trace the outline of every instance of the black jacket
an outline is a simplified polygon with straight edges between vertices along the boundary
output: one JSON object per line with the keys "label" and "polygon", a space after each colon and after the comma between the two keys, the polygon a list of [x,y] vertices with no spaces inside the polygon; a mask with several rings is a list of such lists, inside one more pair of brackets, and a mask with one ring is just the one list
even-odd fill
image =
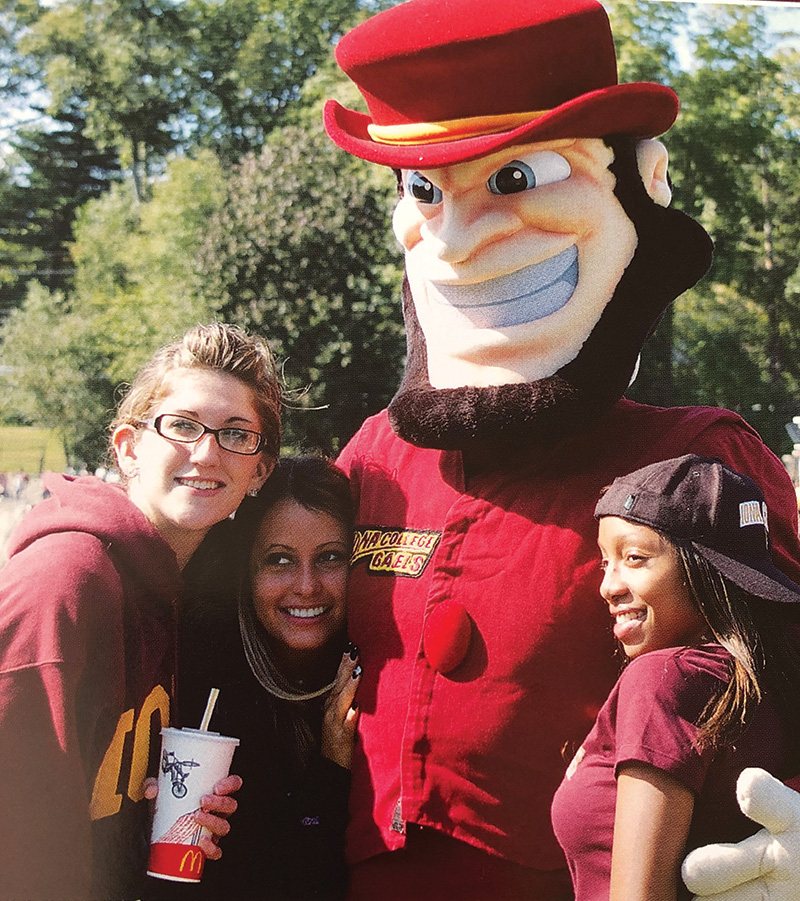
{"label": "black jacket", "polygon": [[146,899],[201,899],[298,901],[308,899],[335,901],[344,897],[347,888],[344,845],[350,773],[313,750],[305,761],[298,759],[289,736],[299,716],[311,731],[318,749],[322,715],[322,699],[298,703],[279,700],[267,693],[253,676],[243,652],[234,602],[215,599],[194,602],[181,612],[178,674],[179,725],[198,728],[211,687],[221,689],[210,726],[212,730],[241,739],[230,770],[243,778],[243,787],[236,795],[240,807],[231,818],[231,832],[219,842],[224,854],[220,861],[207,861],[201,884],[184,884],[150,879]]}

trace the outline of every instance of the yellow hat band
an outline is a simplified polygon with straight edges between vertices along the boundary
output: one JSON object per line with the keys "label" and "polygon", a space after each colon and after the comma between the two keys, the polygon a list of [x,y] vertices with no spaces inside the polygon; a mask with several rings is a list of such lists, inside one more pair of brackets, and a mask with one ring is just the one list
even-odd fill
{"label": "yellow hat band", "polygon": [[497,133],[518,127],[544,115],[549,111],[545,110],[458,119],[429,123],[409,123],[384,126],[373,124],[367,126],[371,138],[377,143],[401,146],[445,142]]}

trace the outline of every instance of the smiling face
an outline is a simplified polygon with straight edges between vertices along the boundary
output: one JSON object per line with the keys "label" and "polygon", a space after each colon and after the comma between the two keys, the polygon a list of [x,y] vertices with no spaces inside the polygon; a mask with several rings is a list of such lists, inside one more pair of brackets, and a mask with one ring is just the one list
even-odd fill
{"label": "smiling face", "polygon": [[650,651],[695,643],[700,640],[706,627],[704,618],[693,602],[676,549],[654,529],[613,516],[600,518],[598,538],[604,572],[600,592],[615,620],[614,633],[630,659]]}
{"label": "smiling face", "polygon": [[276,502],[264,516],[257,533],[250,560],[251,582],[254,608],[258,618],[275,645],[276,651],[293,663],[320,651],[344,629],[350,544],[346,526],[331,515],[306,508],[290,497]]}
{"label": "smiling face", "polygon": [[426,340],[429,379],[434,388],[500,385],[546,378],[575,358],[610,300],[637,246],[636,230],[614,194],[615,178],[608,168],[614,154],[602,140],[593,138],[518,145],[476,160],[432,170],[403,170],[404,195],[394,213],[394,232],[406,251],[406,267],[417,316]]}
{"label": "smiling face", "polygon": [[[184,565],[212,525],[225,519],[235,510],[249,490],[260,488],[274,464],[261,453],[247,456],[223,450],[210,433],[190,444],[165,439],[151,426],[137,428],[126,424],[115,431],[113,441],[120,468],[128,478],[128,494],[176,553],[180,564]],[[237,378],[225,372],[198,368],[173,370],[166,377],[159,400],[150,412],[150,421],[162,414],[179,414],[198,421],[211,428],[236,427],[261,432],[262,426],[257,413],[251,389]]]}

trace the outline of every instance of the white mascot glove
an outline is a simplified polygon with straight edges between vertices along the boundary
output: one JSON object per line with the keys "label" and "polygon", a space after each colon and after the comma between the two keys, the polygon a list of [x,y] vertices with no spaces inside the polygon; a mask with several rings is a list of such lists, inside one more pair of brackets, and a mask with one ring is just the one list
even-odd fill
{"label": "white mascot glove", "polygon": [[695,893],[697,899],[710,898],[714,901],[800,901],[800,795],[760,768],[748,768],[741,773],[737,783],[737,799],[743,814],[766,828],[737,844],[715,844],[696,849],[687,856],[682,867],[682,876],[688,888]]}

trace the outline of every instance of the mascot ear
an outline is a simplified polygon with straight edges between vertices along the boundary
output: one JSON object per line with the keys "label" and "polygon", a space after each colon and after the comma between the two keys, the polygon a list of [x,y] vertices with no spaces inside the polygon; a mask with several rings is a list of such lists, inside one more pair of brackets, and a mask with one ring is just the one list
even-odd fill
{"label": "mascot ear", "polygon": [[636,147],[636,155],[639,172],[646,191],[652,200],[659,206],[666,207],[671,203],[672,192],[668,177],[668,153],[666,147],[659,141],[651,139],[639,141]]}

